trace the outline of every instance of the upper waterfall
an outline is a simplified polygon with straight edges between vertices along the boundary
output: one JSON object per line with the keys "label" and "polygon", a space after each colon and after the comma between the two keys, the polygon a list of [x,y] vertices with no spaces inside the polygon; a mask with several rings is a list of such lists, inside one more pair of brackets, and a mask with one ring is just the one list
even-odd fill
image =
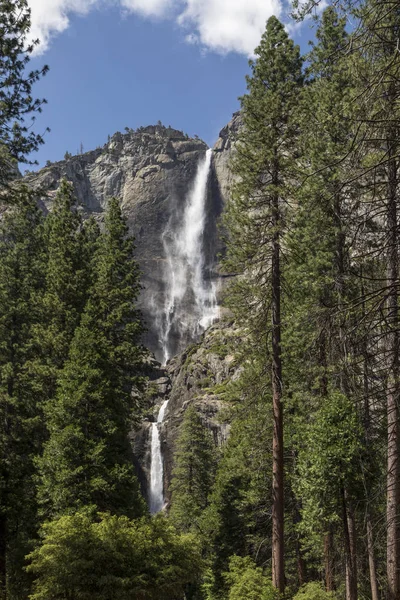
{"label": "upper waterfall", "polygon": [[[218,317],[218,309],[216,295],[216,286],[210,277],[210,265],[206,265],[204,249],[204,240],[207,212],[207,193],[212,161],[212,149],[209,149],[199,163],[196,176],[192,187],[187,195],[183,213],[179,218],[177,226],[171,217],[163,233],[162,238],[166,258],[165,277],[165,299],[162,311],[157,316],[159,333],[164,363],[171,357],[172,338],[192,340]],[[194,314],[187,314],[183,308],[184,299],[191,296]]]}

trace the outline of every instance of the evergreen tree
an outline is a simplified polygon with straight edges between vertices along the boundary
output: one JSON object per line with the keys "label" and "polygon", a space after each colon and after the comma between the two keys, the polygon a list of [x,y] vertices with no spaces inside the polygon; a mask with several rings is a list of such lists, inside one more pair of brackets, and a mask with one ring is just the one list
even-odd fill
{"label": "evergreen tree", "polygon": [[38,346],[40,350],[37,363],[37,373],[43,380],[44,393],[49,400],[54,397],[59,373],[68,357],[69,349],[75,330],[79,323],[85,305],[91,274],[90,258],[88,254],[92,251],[86,246],[81,217],[75,209],[75,199],[71,184],[63,180],[55,198],[52,209],[45,222],[45,235],[47,254],[47,267],[44,297],[42,303],[42,319],[37,329]]}
{"label": "evergreen tree", "polygon": [[22,597],[27,591],[26,575],[23,570],[24,555],[28,551],[36,529],[36,510],[33,457],[38,451],[40,424],[42,414],[41,399],[38,394],[32,368],[36,352],[33,330],[41,317],[38,300],[45,280],[45,263],[43,233],[43,216],[37,206],[36,199],[27,189],[23,188],[16,192],[10,192],[5,200],[15,206],[4,216],[0,228],[0,454],[0,598],[6,598],[8,592],[16,597]]}
{"label": "evergreen tree", "polygon": [[216,462],[216,454],[211,434],[205,427],[195,407],[191,406],[186,410],[177,441],[174,456],[174,467],[172,473],[171,490],[172,494],[170,516],[173,522],[179,530],[186,532],[199,528],[199,521],[208,504],[209,495],[214,478]]}
{"label": "evergreen tree", "polygon": [[209,557],[211,578],[209,586],[212,598],[224,597],[228,592],[227,584],[224,574],[229,568],[229,562],[232,556],[250,556],[259,567],[270,563],[271,555],[271,511],[272,495],[271,491],[272,459],[270,451],[272,439],[271,404],[270,393],[266,392],[266,368],[261,358],[257,361],[246,360],[246,365],[239,380],[230,384],[225,396],[230,406],[229,413],[225,415],[231,423],[229,439],[223,448],[210,498],[210,503],[202,517],[201,522],[205,551]]}
{"label": "evergreen tree", "polygon": [[[27,155],[38,149],[43,142],[42,136],[31,131],[32,125],[35,119],[34,114],[41,111],[45,100],[35,100],[32,96],[32,87],[48,70],[48,66],[28,72],[28,64],[33,51],[39,42],[37,40],[31,43],[29,39],[29,32],[31,24],[31,15],[27,0],[0,0],[0,70],[2,74],[0,85],[0,184],[4,185],[16,172],[18,162],[29,162]],[[31,123],[25,122],[31,116]]]}
{"label": "evergreen tree", "polygon": [[361,36],[365,61],[358,72],[362,97],[362,106],[365,111],[363,133],[368,144],[362,148],[369,151],[369,165],[361,170],[362,176],[372,171],[373,175],[368,192],[368,199],[374,213],[381,211],[381,218],[377,218],[382,233],[379,251],[379,259],[383,248],[386,280],[379,291],[383,303],[380,307],[381,315],[380,327],[384,337],[383,347],[384,379],[386,402],[387,448],[386,511],[387,540],[386,547],[387,579],[387,596],[389,600],[397,599],[400,595],[400,394],[400,350],[399,277],[399,162],[399,85],[400,63],[398,52],[398,43],[400,27],[400,17],[397,2],[380,3],[375,0],[367,0],[361,11]]}
{"label": "evergreen tree", "polygon": [[[335,390],[348,397],[352,394],[350,382],[355,361],[349,359],[349,342],[347,333],[351,325],[351,315],[345,308],[358,296],[354,270],[350,267],[355,228],[359,219],[355,200],[359,192],[358,186],[346,184],[351,160],[342,158],[350,155],[352,140],[354,110],[352,105],[353,83],[348,57],[349,40],[345,29],[346,21],[338,17],[336,10],[331,7],[324,11],[316,35],[317,41],[309,55],[309,85],[304,88],[298,109],[301,132],[298,146],[302,153],[299,163],[301,171],[305,176],[296,194],[297,206],[294,224],[288,244],[291,249],[291,259],[286,278],[291,290],[284,347],[288,365],[287,379],[290,383],[296,422],[293,430],[305,429],[314,412],[332,401]],[[347,488],[343,501],[337,507],[337,519],[342,515],[343,539],[346,561],[348,598],[357,598],[357,558],[354,553],[357,544],[349,545],[347,541],[355,538],[354,512],[351,492]],[[327,590],[332,591],[334,587],[331,564],[332,526],[327,521],[325,527],[325,574]],[[316,518],[315,526],[319,530],[321,523]],[[304,423],[300,417],[302,412],[304,416]]]}
{"label": "evergreen tree", "polygon": [[283,26],[274,16],[268,22],[259,47],[255,50],[256,60],[250,63],[252,74],[247,78],[248,94],[242,97],[243,130],[239,137],[232,171],[238,178],[224,219],[228,230],[228,259],[226,264],[228,271],[240,273],[232,294],[232,307],[242,320],[250,325],[252,332],[265,348],[265,363],[270,365],[274,425],[273,448],[273,504],[272,529],[273,584],[283,593],[285,584],[284,569],[284,497],[283,410],[282,397],[283,387],[281,345],[282,325],[281,321],[282,279],[281,249],[285,229],[288,225],[288,206],[290,181],[294,174],[294,146],[297,135],[297,127],[294,118],[295,107],[303,80],[299,50],[289,38]]}
{"label": "evergreen tree", "polygon": [[133,255],[133,241],[128,235],[126,224],[117,201],[111,199],[105,221],[105,230],[99,240],[95,260],[95,278],[80,325],[75,331],[68,360],[61,373],[55,403],[47,409],[50,436],[39,464],[41,479],[40,495],[44,515],[49,517],[73,512],[82,506],[94,506],[100,510],[134,517],[142,513],[143,508],[133,467],[132,454],[128,437],[137,414],[136,396],[132,394],[132,385],[141,386],[140,372],[143,353],[138,344],[142,327],[136,303],[139,290],[138,271]]}

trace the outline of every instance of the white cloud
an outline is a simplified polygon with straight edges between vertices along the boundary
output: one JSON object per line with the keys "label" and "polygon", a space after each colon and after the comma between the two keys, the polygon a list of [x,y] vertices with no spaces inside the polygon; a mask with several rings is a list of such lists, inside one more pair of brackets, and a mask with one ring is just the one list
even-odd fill
{"label": "white cloud", "polygon": [[43,53],[47,50],[52,37],[64,31],[69,25],[69,17],[74,14],[86,15],[94,6],[116,5],[127,11],[147,17],[174,19],[187,31],[186,42],[200,44],[204,48],[224,54],[232,51],[250,56],[259,41],[267,19],[273,14],[279,16],[282,11],[282,0],[29,0],[32,11],[32,36],[41,38],[42,43],[37,52]]}
{"label": "white cloud", "polygon": [[178,19],[179,23],[194,28],[200,43],[210,49],[224,54],[233,51],[247,55],[251,55],[258,44],[268,18],[273,14],[279,16],[281,12],[281,2],[277,0],[186,0],[186,7]]}
{"label": "white cloud", "polygon": [[122,6],[132,12],[135,12],[148,17],[162,17],[166,16],[169,10],[173,8],[175,4],[174,0],[120,0]]}
{"label": "white cloud", "polygon": [[64,31],[69,25],[69,16],[73,13],[82,15],[86,15],[95,4],[100,4],[99,0],[29,0],[29,4],[32,12],[32,22],[31,35],[32,39],[40,38],[41,44],[37,51],[39,53],[43,53],[48,49],[51,37]]}

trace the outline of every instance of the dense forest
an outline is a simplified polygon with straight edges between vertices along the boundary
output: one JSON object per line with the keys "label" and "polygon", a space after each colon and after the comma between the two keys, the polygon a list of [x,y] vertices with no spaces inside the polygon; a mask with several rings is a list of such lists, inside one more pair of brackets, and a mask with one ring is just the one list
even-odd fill
{"label": "dense forest", "polygon": [[30,12],[26,0],[0,0],[0,174],[1,196],[0,247],[0,598],[12,600],[153,600],[319,600],[400,600],[400,330],[399,221],[400,199],[400,4],[394,1],[304,2],[293,6],[293,18],[313,25],[316,38],[304,57],[279,19],[271,16],[251,64],[246,93],[241,99],[241,123],[231,167],[235,182],[221,222],[227,249],[223,267],[231,282],[224,296],[226,311],[240,332],[241,345],[235,350],[241,376],[215,389],[225,404],[222,418],[231,425],[228,443],[218,449],[194,406],[187,408],[176,444],[169,510],[151,517],[140,491],[128,435],[148,408],[146,373],[148,353],[141,345],[143,326],[137,303],[141,283],[134,245],[117,199],[110,199],[103,223],[83,218],[70,184],[64,180],[47,215],[36,194],[17,175],[18,168],[45,140],[32,130],[32,122],[46,101],[33,99],[32,87],[48,70],[28,72],[28,63],[36,43],[29,46]]}

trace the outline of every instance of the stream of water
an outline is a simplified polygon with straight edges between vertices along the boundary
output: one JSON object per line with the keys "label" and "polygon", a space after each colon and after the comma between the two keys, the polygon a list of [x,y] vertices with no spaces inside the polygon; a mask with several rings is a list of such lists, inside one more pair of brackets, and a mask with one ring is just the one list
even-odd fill
{"label": "stream of water", "polygon": [[158,421],[152,424],[151,443],[151,457],[149,505],[151,514],[154,514],[161,511],[164,506],[164,487],[163,482],[164,476],[163,461],[160,436],[160,427],[164,420],[166,408],[168,404],[168,399],[162,405],[158,414],[157,420]]}

